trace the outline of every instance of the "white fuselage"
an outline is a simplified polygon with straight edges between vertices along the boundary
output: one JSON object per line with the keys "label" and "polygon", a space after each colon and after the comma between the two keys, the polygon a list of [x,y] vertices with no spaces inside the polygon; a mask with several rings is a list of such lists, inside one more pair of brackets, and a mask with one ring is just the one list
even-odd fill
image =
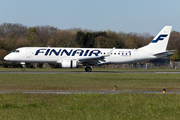
{"label": "white fuselage", "polygon": [[[26,62],[45,63],[59,63],[59,61],[68,59],[69,60],[77,60],[82,59],[91,58],[99,56],[104,56],[108,54],[112,49],[108,49],[102,48],[104,49],[98,48],[68,48],[48,47],[23,47],[17,49],[13,52],[7,55],[4,59],[9,61],[18,62]],[[108,56],[104,57],[104,59],[102,60],[98,60],[98,64],[113,64],[113,63],[117,64],[132,63],[140,61],[144,61],[158,58],[162,57],[165,55],[153,56],[153,51],[143,51],[136,49],[114,49],[112,53]]]}

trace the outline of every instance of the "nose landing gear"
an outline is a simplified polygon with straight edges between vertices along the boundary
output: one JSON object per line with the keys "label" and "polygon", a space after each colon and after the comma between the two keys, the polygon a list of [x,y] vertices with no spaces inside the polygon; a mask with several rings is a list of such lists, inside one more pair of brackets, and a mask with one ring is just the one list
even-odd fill
{"label": "nose landing gear", "polygon": [[25,68],[23,67],[20,69],[23,71],[25,71]]}

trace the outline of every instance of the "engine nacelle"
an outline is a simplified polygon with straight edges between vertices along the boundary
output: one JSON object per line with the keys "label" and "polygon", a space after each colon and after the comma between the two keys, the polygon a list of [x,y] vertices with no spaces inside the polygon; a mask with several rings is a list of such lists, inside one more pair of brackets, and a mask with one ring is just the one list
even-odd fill
{"label": "engine nacelle", "polygon": [[79,63],[75,60],[62,60],[61,65],[62,68],[77,68],[78,64]]}

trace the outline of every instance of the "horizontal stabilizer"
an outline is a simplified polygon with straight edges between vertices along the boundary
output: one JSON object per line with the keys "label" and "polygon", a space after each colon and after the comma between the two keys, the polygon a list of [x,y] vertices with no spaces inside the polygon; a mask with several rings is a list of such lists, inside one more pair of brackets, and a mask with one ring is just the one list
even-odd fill
{"label": "horizontal stabilizer", "polygon": [[168,51],[163,51],[165,52],[161,52],[153,53],[154,56],[158,55],[162,55],[163,54],[168,53]]}
{"label": "horizontal stabilizer", "polygon": [[158,55],[162,55],[167,54],[165,55],[170,56],[174,54],[171,50],[168,50],[166,51],[153,53],[154,56]]}

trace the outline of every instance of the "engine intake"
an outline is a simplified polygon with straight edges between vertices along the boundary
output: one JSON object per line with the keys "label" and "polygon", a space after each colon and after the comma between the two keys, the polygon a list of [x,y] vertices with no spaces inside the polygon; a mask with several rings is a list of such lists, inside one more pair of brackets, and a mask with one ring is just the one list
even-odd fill
{"label": "engine intake", "polygon": [[61,63],[61,67],[64,68],[77,68],[78,64],[79,63],[75,60],[63,60]]}

